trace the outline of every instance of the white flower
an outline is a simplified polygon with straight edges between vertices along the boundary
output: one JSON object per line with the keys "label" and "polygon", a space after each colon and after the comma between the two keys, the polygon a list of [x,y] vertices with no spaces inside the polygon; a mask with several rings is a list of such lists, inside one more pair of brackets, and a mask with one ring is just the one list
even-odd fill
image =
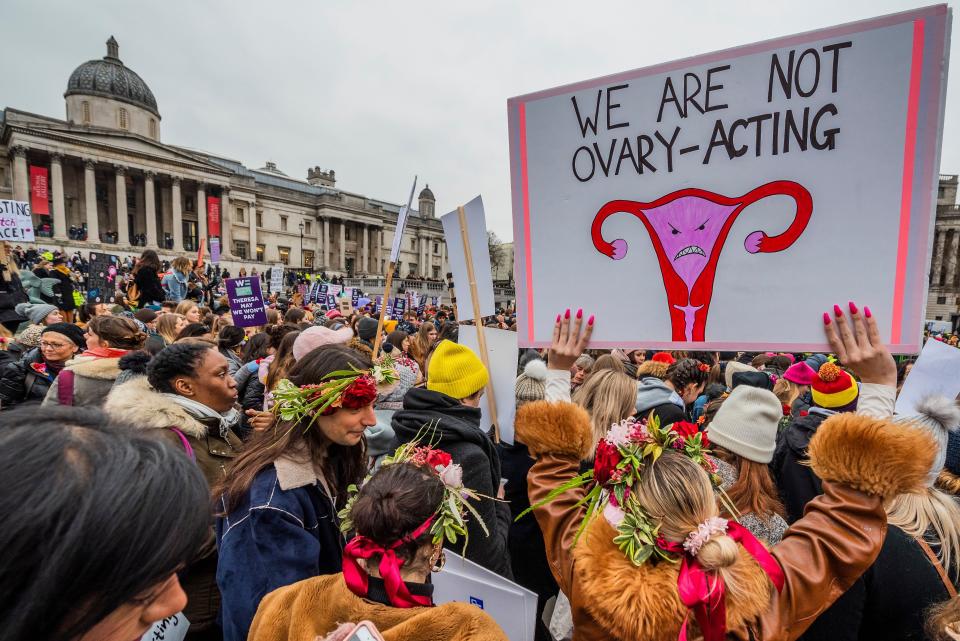
{"label": "white flower", "polygon": [[630,441],[629,436],[634,427],[634,422],[628,419],[613,424],[607,434],[605,439],[609,444],[617,447],[628,444]]}
{"label": "white flower", "polygon": [[625,517],[625,512],[619,507],[608,501],[603,511],[603,515],[609,524],[614,527],[618,527]]}
{"label": "white flower", "polygon": [[436,468],[442,481],[448,488],[455,489],[461,488],[463,483],[462,480],[463,474],[461,465],[456,464],[451,464],[445,467],[437,465]]}

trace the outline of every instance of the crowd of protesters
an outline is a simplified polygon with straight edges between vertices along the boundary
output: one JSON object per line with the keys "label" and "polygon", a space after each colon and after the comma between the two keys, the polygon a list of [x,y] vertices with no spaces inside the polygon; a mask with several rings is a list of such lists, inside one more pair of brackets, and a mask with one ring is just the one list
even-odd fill
{"label": "crowd of protesters", "polygon": [[[926,396],[911,415],[894,414],[894,403],[914,361],[896,362],[883,345],[870,310],[850,303],[819,318],[833,354],[588,350],[592,329],[605,321],[576,310],[560,310],[549,349],[522,351],[516,372],[490,372],[476,353],[460,343],[454,309],[428,305],[381,322],[373,303],[345,312],[304,301],[296,279],[269,299],[266,325],[236,328],[222,285],[228,274],[181,257],[166,265],[151,249],[123,266],[109,301],[86,298],[84,258],[5,249],[0,276],[0,502],[7,524],[0,533],[6,561],[0,579],[0,626],[11,639],[131,640],[169,616],[186,618],[188,639],[239,641],[342,639],[361,620],[388,640],[506,639],[492,616],[462,602],[435,604],[431,574],[442,569],[447,548],[538,594],[536,639],[554,639],[960,639],[960,412],[955,399]],[[515,377],[515,442],[500,442],[482,419],[491,378]],[[483,322],[498,330],[515,328],[515,318],[508,310]]]}

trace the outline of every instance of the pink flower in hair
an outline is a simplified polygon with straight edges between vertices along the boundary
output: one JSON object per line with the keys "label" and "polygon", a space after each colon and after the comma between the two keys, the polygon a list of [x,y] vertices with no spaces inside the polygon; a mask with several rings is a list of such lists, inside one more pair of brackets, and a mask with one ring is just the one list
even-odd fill
{"label": "pink flower in hair", "polygon": [[703,545],[713,536],[726,533],[728,521],[720,517],[715,516],[708,519],[699,525],[696,530],[687,535],[682,547],[692,556],[696,556]]}

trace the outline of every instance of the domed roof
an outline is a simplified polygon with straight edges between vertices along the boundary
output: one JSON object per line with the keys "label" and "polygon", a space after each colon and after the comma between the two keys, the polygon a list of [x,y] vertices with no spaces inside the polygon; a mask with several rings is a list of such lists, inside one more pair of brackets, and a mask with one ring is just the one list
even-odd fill
{"label": "domed roof", "polygon": [[426,199],[436,201],[433,193],[430,189],[428,183],[423,190],[419,193],[418,200],[422,200]]}
{"label": "domed roof", "polygon": [[160,117],[156,100],[152,92],[139,75],[124,65],[118,56],[118,43],[112,36],[107,42],[107,56],[100,60],[92,60],[82,64],[74,70],[69,79],[64,97],[72,95],[88,95],[105,97],[128,103],[143,108]]}

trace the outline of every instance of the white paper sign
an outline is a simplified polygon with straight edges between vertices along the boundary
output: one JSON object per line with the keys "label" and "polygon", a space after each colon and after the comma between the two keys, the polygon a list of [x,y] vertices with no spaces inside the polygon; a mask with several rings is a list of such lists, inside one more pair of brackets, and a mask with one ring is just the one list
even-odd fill
{"label": "white paper sign", "polygon": [[0,241],[19,242],[31,242],[35,240],[30,204],[26,202],[7,200],[0,200]]}
{"label": "white paper sign", "polygon": [[406,205],[402,207],[399,212],[395,231],[389,261],[394,264],[398,260],[401,246],[403,233],[412,203],[417,181],[417,177],[415,176],[408,200]]}
{"label": "white paper sign", "polygon": [[[521,346],[549,346],[557,312],[581,307],[598,318],[590,346],[682,349],[821,351],[828,350],[818,318],[840,300],[869,304],[892,351],[918,352],[925,306],[938,178],[951,14],[946,5],[935,6],[716,52],[516,97],[508,102],[517,292]],[[808,282],[801,296],[784,282]]]}
{"label": "white paper sign", "polygon": [[[491,385],[496,402],[498,418],[497,423],[501,440],[513,445],[514,439],[514,420],[516,400],[515,392],[518,355],[518,332],[491,328],[484,328],[490,368]],[[480,351],[476,326],[460,325],[458,342],[470,348],[479,355]],[[480,402],[482,416],[480,429],[487,432],[493,422],[487,399],[483,398]]]}
{"label": "white paper sign", "polygon": [[909,416],[917,413],[914,406],[923,398],[932,395],[941,395],[954,400],[960,393],[960,350],[935,339],[928,339],[916,362],[912,367],[897,398],[895,410],[897,414]]}
{"label": "white paper sign", "polygon": [[479,313],[473,308],[459,214],[457,209],[441,217],[448,254],[448,260],[453,277],[458,303],[458,320],[469,320],[494,315],[496,311],[486,225],[482,199],[479,195],[464,206],[468,239],[470,246],[479,305]]}
{"label": "white paper sign", "polygon": [[283,273],[284,267],[282,264],[278,263],[271,268],[271,273],[270,288],[272,293],[283,291]]}
{"label": "white paper sign", "polygon": [[459,602],[468,603],[481,608],[494,619],[511,641],[533,641],[534,637],[537,602],[537,594],[445,549],[446,563],[441,572],[433,575],[432,580],[435,587],[434,598],[435,603]]}
{"label": "white paper sign", "polygon": [[183,641],[186,637],[187,631],[189,627],[189,622],[182,612],[157,622],[141,637],[141,641]]}

